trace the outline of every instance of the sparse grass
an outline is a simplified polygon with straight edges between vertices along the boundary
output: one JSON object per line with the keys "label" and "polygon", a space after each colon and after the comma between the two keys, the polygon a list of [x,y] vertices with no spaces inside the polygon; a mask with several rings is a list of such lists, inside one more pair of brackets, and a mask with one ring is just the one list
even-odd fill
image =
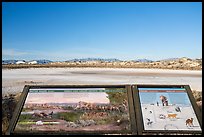
{"label": "sparse grass", "polygon": [[19,120],[19,122],[27,122],[32,120],[33,118],[31,114],[23,114],[25,115],[20,115]]}
{"label": "sparse grass", "polygon": [[58,119],[62,119],[68,121],[74,122],[79,119],[82,114],[83,113],[77,112],[59,112],[58,114],[57,112],[57,117]]}

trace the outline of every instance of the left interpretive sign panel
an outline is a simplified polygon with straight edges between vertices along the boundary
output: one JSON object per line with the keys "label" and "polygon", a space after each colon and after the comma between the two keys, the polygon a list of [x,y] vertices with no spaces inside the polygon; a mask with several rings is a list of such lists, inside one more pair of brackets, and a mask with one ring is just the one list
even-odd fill
{"label": "left interpretive sign panel", "polygon": [[58,134],[91,133],[99,133],[106,134],[117,133],[126,134],[131,133],[130,112],[129,114],[128,98],[127,89],[119,87],[119,88],[102,87],[90,88],[85,87],[83,88],[30,88],[27,94],[15,125],[13,129],[13,134],[24,133],[37,133],[35,134],[44,133]]}

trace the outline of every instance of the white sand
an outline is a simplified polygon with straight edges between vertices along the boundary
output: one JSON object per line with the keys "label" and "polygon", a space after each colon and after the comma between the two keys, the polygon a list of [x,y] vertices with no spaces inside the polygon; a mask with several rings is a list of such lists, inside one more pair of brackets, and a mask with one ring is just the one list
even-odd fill
{"label": "white sand", "polygon": [[183,84],[190,85],[191,89],[194,90],[202,91],[202,71],[180,70],[175,70],[153,69],[137,69],[129,68],[131,69],[125,68],[127,69],[121,68],[31,68],[27,69],[2,69],[2,94],[8,93],[21,92],[23,89],[24,85],[35,84],[46,85],[50,84],[59,85],[63,84],[67,85],[78,84],[91,84],[95,85],[112,84]]}

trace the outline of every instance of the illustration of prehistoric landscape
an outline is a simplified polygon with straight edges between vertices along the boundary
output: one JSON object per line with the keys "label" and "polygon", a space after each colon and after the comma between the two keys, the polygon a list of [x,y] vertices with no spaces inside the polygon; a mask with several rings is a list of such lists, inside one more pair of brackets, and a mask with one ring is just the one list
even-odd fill
{"label": "illustration of prehistoric landscape", "polygon": [[141,88],[140,90],[139,88],[139,93],[141,105],[143,121],[144,126],[144,130],[178,130],[201,131],[201,128],[193,108],[191,104],[188,96],[184,89],[179,89],[175,88],[171,89],[166,88]]}
{"label": "illustration of prehistoric landscape", "polygon": [[128,105],[127,98],[127,91],[123,88],[99,88],[97,89],[92,88],[88,89],[83,89],[51,90],[30,89],[28,94],[24,105],[15,128],[14,132],[27,132],[50,131],[58,132],[63,131],[122,131],[120,132],[130,131],[130,122]]}

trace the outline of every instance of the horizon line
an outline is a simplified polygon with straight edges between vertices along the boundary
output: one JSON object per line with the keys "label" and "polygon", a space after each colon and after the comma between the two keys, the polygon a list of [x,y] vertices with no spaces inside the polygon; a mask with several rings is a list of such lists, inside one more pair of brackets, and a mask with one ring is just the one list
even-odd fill
{"label": "horizon line", "polygon": [[127,61],[143,60],[156,61],[164,60],[173,59],[187,58],[190,59],[202,59],[202,57],[193,58],[187,57],[173,57],[169,58],[157,59],[158,60],[154,59],[144,58],[128,59],[111,58],[107,58],[93,57],[85,57],[83,58],[73,58],[65,60],[60,60],[44,59],[2,59],[2,61],[7,60],[16,60],[21,61],[19,60],[24,61],[36,61],[41,60],[56,61],[54,62],[59,61],[64,61],[79,60],[91,59],[95,60],[94,59],[96,60],[98,59],[101,60],[99,59],[104,60],[112,60],[110,59],[114,60]]}

